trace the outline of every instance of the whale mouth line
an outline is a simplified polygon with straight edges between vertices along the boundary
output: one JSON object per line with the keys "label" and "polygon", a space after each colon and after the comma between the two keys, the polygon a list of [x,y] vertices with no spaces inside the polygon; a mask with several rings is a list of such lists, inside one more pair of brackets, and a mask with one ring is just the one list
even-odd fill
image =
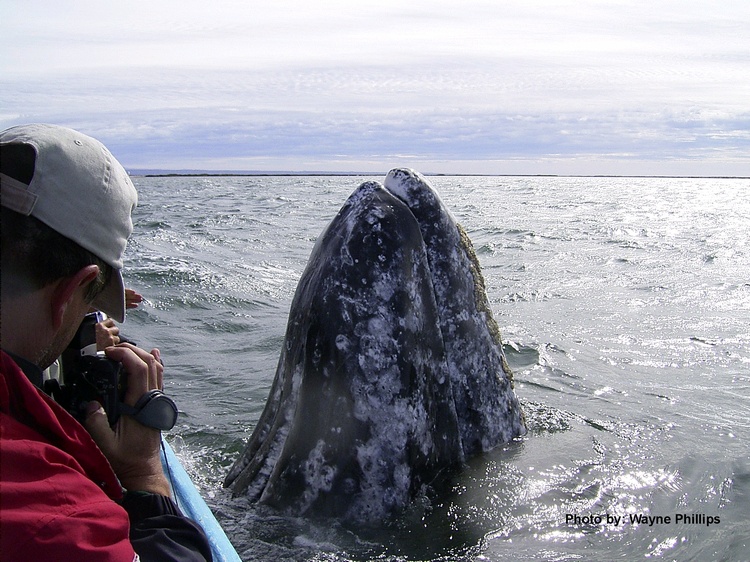
{"label": "whale mouth line", "polygon": [[468,457],[488,450],[525,432],[525,424],[502,348],[501,335],[488,304],[478,260],[469,239],[424,177],[410,169],[396,169],[388,173],[384,183],[364,182],[350,196],[316,242],[292,302],[284,342],[268,401],[246,448],[227,475],[225,487],[293,515],[336,516],[352,523],[377,524],[402,511],[413,499],[430,487],[447,468],[461,465]]}

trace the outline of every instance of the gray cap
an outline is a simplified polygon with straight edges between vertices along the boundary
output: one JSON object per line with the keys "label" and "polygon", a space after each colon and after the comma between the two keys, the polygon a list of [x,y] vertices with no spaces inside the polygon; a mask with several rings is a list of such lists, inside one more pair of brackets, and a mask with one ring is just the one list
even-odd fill
{"label": "gray cap", "polygon": [[86,135],[65,127],[42,124],[29,124],[10,128],[0,133],[0,148],[12,144],[24,144],[33,147],[36,153],[34,172],[29,185],[0,173],[1,205],[27,216],[33,216],[112,266],[114,270],[111,280],[92,305],[120,322],[125,319],[125,299],[122,275],[123,257],[128,238],[133,230],[131,212],[137,204],[137,192],[125,169],[100,142]]}

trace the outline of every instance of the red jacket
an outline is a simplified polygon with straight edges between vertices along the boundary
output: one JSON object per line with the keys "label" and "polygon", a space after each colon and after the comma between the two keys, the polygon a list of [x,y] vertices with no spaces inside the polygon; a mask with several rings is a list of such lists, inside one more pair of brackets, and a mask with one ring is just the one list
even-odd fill
{"label": "red jacket", "polygon": [[58,405],[34,386],[19,366],[3,351],[0,360],[0,556],[2,560],[111,561],[133,562],[138,559],[129,538],[129,520],[127,512],[115,500],[122,500],[122,489],[108,462],[84,428]]}

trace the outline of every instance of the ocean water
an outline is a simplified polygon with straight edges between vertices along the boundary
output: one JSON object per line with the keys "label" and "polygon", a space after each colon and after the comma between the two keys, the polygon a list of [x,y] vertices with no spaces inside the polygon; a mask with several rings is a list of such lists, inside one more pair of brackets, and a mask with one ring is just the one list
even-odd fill
{"label": "ocean water", "polygon": [[484,272],[490,303],[499,325],[530,431],[524,437],[470,461],[446,494],[417,506],[381,530],[351,530],[339,522],[290,518],[222,490],[222,480],[256,425],[273,379],[292,297],[315,240],[354,189],[364,180],[384,177],[134,177],[140,198],[126,261],[126,284],[145,295],[143,306],[129,314],[122,331],[145,348],[159,347],[165,360],[168,390],[180,405],[181,417],[169,439],[244,560],[398,561],[435,560],[750,560],[750,179],[716,179],[499,177],[434,177],[429,179],[472,239]]}

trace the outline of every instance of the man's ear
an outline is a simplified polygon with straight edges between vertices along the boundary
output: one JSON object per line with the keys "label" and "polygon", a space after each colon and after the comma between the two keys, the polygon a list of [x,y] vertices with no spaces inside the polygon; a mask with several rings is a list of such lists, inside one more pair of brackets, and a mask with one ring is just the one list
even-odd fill
{"label": "man's ear", "polygon": [[54,330],[58,330],[61,327],[66,309],[70,304],[79,288],[85,289],[88,284],[95,280],[99,273],[99,266],[92,264],[83,268],[73,275],[59,280],[53,292],[51,306],[51,316]]}

